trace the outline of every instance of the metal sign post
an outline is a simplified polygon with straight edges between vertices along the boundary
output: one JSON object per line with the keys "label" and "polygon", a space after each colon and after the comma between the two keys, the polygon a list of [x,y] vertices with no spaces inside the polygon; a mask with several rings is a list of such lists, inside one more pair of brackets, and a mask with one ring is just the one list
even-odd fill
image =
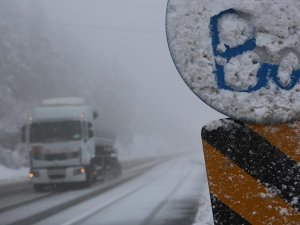
{"label": "metal sign post", "polygon": [[292,122],[300,119],[300,3],[296,0],[251,0],[247,1],[237,0],[168,0],[166,21],[167,36],[170,53],[178,71],[188,86],[200,99],[213,108],[231,118],[212,122],[202,129],[202,140],[215,225],[238,225],[242,224],[275,225],[300,224],[300,122]]}

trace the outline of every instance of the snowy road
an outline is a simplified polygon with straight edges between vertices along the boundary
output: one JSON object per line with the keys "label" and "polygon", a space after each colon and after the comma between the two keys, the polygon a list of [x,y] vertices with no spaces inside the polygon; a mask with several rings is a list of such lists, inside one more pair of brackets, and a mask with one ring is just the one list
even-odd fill
{"label": "snowy road", "polygon": [[[42,198],[47,197],[54,194],[50,189],[46,192],[40,193],[35,192],[32,185],[28,181],[26,176],[29,169],[28,168],[24,174],[23,181],[13,180],[12,178],[11,183],[4,185],[0,185],[0,213],[19,206],[24,205]],[[152,158],[139,159],[122,161],[121,164],[123,172],[127,173],[129,171],[136,167],[142,165],[146,165],[151,162],[157,162],[162,159],[152,157]],[[68,189],[59,188],[58,193]],[[98,181],[97,185],[102,185]]]}
{"label": "snowy road", "polygon": [[[138,172],[138,176],[110,186],[99,191],[99,185],[87,189],[70,191],[62,193],[9,210],[0,214],[0,224],[31,224],[35,221],[40,221],[35,224],[59,224],[64,225],[81,224],[114,225],[146,225],[150,224],[161,225],[193,224],[194,219],[198,209],[199,198],[206,190],[205,174],[199,158],[194,155],[174,158],[147,168],[142,170],[138,167],[132,170],[128,170],[123,176],[123,178],[129,177]],[[83,196],[87,194],[91,196],[82,201],[73,201],[72,199],[81,195]],[[63,205],[69,202],[67,208],[57,207],[55,205]],[[39,219],[33,217],[37,212]],[[48,213],[42,213],[46,210]]]}
{"label": "snowy road", "polygon": [[195,160],[191,157],[185,157],[179,159],[177,158],[157,166],[143,175],[133,180],[95,197],[91,200],[87,201],[39,222],[39,225],[55,224],[68,225],[79,224],[116,225],[144,225],[153,224],[157,225],[178,224],[192,224],[198,208],[198,200],[201,189],[201,182],[202,180],[199,161]]}

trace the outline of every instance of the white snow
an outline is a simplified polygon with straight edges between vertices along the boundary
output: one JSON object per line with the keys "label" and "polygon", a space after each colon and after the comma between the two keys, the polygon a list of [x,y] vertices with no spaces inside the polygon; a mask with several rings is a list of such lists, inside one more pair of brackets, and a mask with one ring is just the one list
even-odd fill
{"label": "white snow", "polygon": [[224,15],[226,16],[222,17],[219,23],[220,27],[220,36],[221,42],[220,44],[224,50],[225,44],[232,48],[233,47],[237,47],[235,46],[241,45],[251,37],[253,32],[252,26],[250,26],[246,20],[242,19],[241,19],[236,15]]}
{"label": "white snow", "polygon": [[290,74],[291,74],[293,70],[297,69],[298,65],[299,65],[299,61],[297,57],[293,52],[289,53],[283,57],[280,64],[278,76],[281,82],[281,83],[285,84],[285,85],[289,83],[291,79],[290,78]]}
{"label": "white snow", "polygon": [[203,192],[200,196],[199,201],[199,206],[197,214],[194,222],[193,225],[212,225],[214,224],[213,219],[212,208],[209,196],[209,191],[207,185],[202,185],[205,186]]}
{"label": "white snow", "polygon": [[[161,222],[179,218],[184,215],[185,209],[180,203],[187,202],[190,200],[200,199],[200,210],[198,213],[198,218],[195,224],[204,225],[212,224],[212,215],[204,166],[200,161],[200,153],[189,157],[183,156],[179,158],[168,161],[155,167],[141,176],[112,189],[81,204],[75,206],[37,223],[38,224],[72,224],[76,222],[87,224],[98,224],[100,220],[104,224],[143,224],[143,221],[151,215],[153,211],[159,209],[154,218],[153,224],[161,224]],[[80,220],[88,218],[88,220],[82,221]]]}
{"label": "white snow", "polygon": [[288,209],[286,208],[280,208],[279,212],[281,216],[284,216],[289,215]]}
{"label": "white snow", "polygon": [[15,183],[19,181],[25,181],[27,178],[27,174],[29,170],[29,168],[23,167],[18,169],[14,169],[8,168],[0,164],[0,185],[11,183]]}
{"label": "white snow", "polygon": [[296,0],[250,0],[246,1],[224,0],[169,0],[166,20],[168,41],[172,57],[180,74],[194,93],[215,109],[233,118],[251,122],[267,123],[284,122],[296,119],[300,116],[300,86],[299,82],[289,91],[278,88],[270,78],[267,86],[250,93],[224,90],[218,88],[214,73],[215,61],[212,50],[209,25],[211,17],[227,9],[233,8],[243,15],[225,15],[219,22],[220,38],[219,50],[224,51],[226,46],[233,47],[244,43],[247,39],[251,39],[253,35],[256,40],[256,49],[250,52],[249,51],[231,59],[228,63],[222,59],[216,59],[217,63],[225,65],[225,81],[237,90],[244,90],[248,87],[253,87],[257,82],[256,76],[259,63],[265,63],[279,65],[278,81],[283,85],[289,84],[291,71],[299,69],[300,35],[300,2]]}
{"label": "white snow", "polygon": [[[225,72],[226,76],[225,77],[225,81],[232,86],[239,88],[245,89],[250,86],[254,86],[257,82],[257,80],[256,75],[259,69],[259,64],[253,64],[253,59],[259,60],[257,59],[259,58],[257,54],[253,52],[247,52],[249,53],[244,53],[244,54],[231,59],[229,61],[224,67]],[[239,65],[243,65],[242,67]]]}
{"label": "white snow", "polygon": [[221,127],[223,128],[227,128],[227,127],[231,125],[229,124],[234,124],[234,122],[230,120],[226,119],[222,120],[218,120],[212,121],[204,127],[206,129],[204,130],[211,131],[215,130]]}

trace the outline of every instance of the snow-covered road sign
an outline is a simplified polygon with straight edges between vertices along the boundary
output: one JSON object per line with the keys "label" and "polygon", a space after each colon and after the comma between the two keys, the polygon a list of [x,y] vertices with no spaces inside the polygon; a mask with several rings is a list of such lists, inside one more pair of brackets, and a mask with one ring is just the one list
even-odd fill
{"label": "snow-covered road sign", "polygon": [[214,72],[216,77],[218,88],[234,92],[247,92],[249,93],[254,92],[260,89],[268,87],[270,80],[276,86],[280,89],[288,90],[292,90],[299,81],[300,75],[300,71],[299,69],[291,71],[290,80],[287,84],[283,84],[278,76],[279,72],[279,63],[278,65],[270,63],[259,62],[259,68],[256,75],[257,83],[253,85],[246,87],[236,87],[232,84],[228,84],[225,79],[225,65],[223,65],[221,58],[227,62],[228,64],[230,60],[247,52],[256,50],[256,45],[255,30],[250,23],[249,25],[252,34],[249,35],[249,39],[242,44],[238,46],[234,47],[230,47],[225,44],[225,49],[221,50],[219,47],[221,43],[220,38],[219,26],[219,22],[225,17],[230,15],[242,18],[246,17],[243,13],[238,11],[234,9],[227,9],[212,17],[210,21],[210,32],[212,41],[212,45],[213,53],[215,61],[215,70]]}
{"label": "snow-covered road sign", "polygon": [[169,48],[174,62],[181,76],[193,92],[206,103],[218,111],[232,118],[253,123],[271,124],[289,122],[300,118],[300,13],[300,2],[296,0],[251,0],[247,1],[237,0],[169,0],[167,8],[166,25]]}
{"label": "snow-covered road sign", "polygon": [[203,128],[202,133],[203,146],[213,211],[215,224],[234,225],[246,224],[265,225],[274,224],[283,225],[300,225],[300,144],[299,140],[300,134],[300,122],[296,122],[292,124],[278,125],[250,125],[228,119],[221,120],[212,122]]}
{"label": "snow-covered road sign", "polygon": [[166,21],[167,36],[170,53],[178,71],[191,90],[202,100],[210,106],[234,119],[225,119],[211,123],[203,128],[202,135],[204,153],[215,224],[220,225],[239,225],[244,224],[267,225],[300,225],[300,122],[290,122],[300,120],[300,0],[168,0]]}

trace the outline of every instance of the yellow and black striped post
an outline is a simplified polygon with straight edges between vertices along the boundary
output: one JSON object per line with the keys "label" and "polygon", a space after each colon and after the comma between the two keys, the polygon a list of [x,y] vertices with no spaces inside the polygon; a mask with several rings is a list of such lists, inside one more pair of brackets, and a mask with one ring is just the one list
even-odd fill
{"label": "yellow and black striped post", "polygon": [[271,225],[300,225],[300,122],[280,125],[251,125],[229,119],[221,119],[223,120],[213,122],[202,129],[202,139],[212,205],[215,225],[240,225],[244,224]]}

